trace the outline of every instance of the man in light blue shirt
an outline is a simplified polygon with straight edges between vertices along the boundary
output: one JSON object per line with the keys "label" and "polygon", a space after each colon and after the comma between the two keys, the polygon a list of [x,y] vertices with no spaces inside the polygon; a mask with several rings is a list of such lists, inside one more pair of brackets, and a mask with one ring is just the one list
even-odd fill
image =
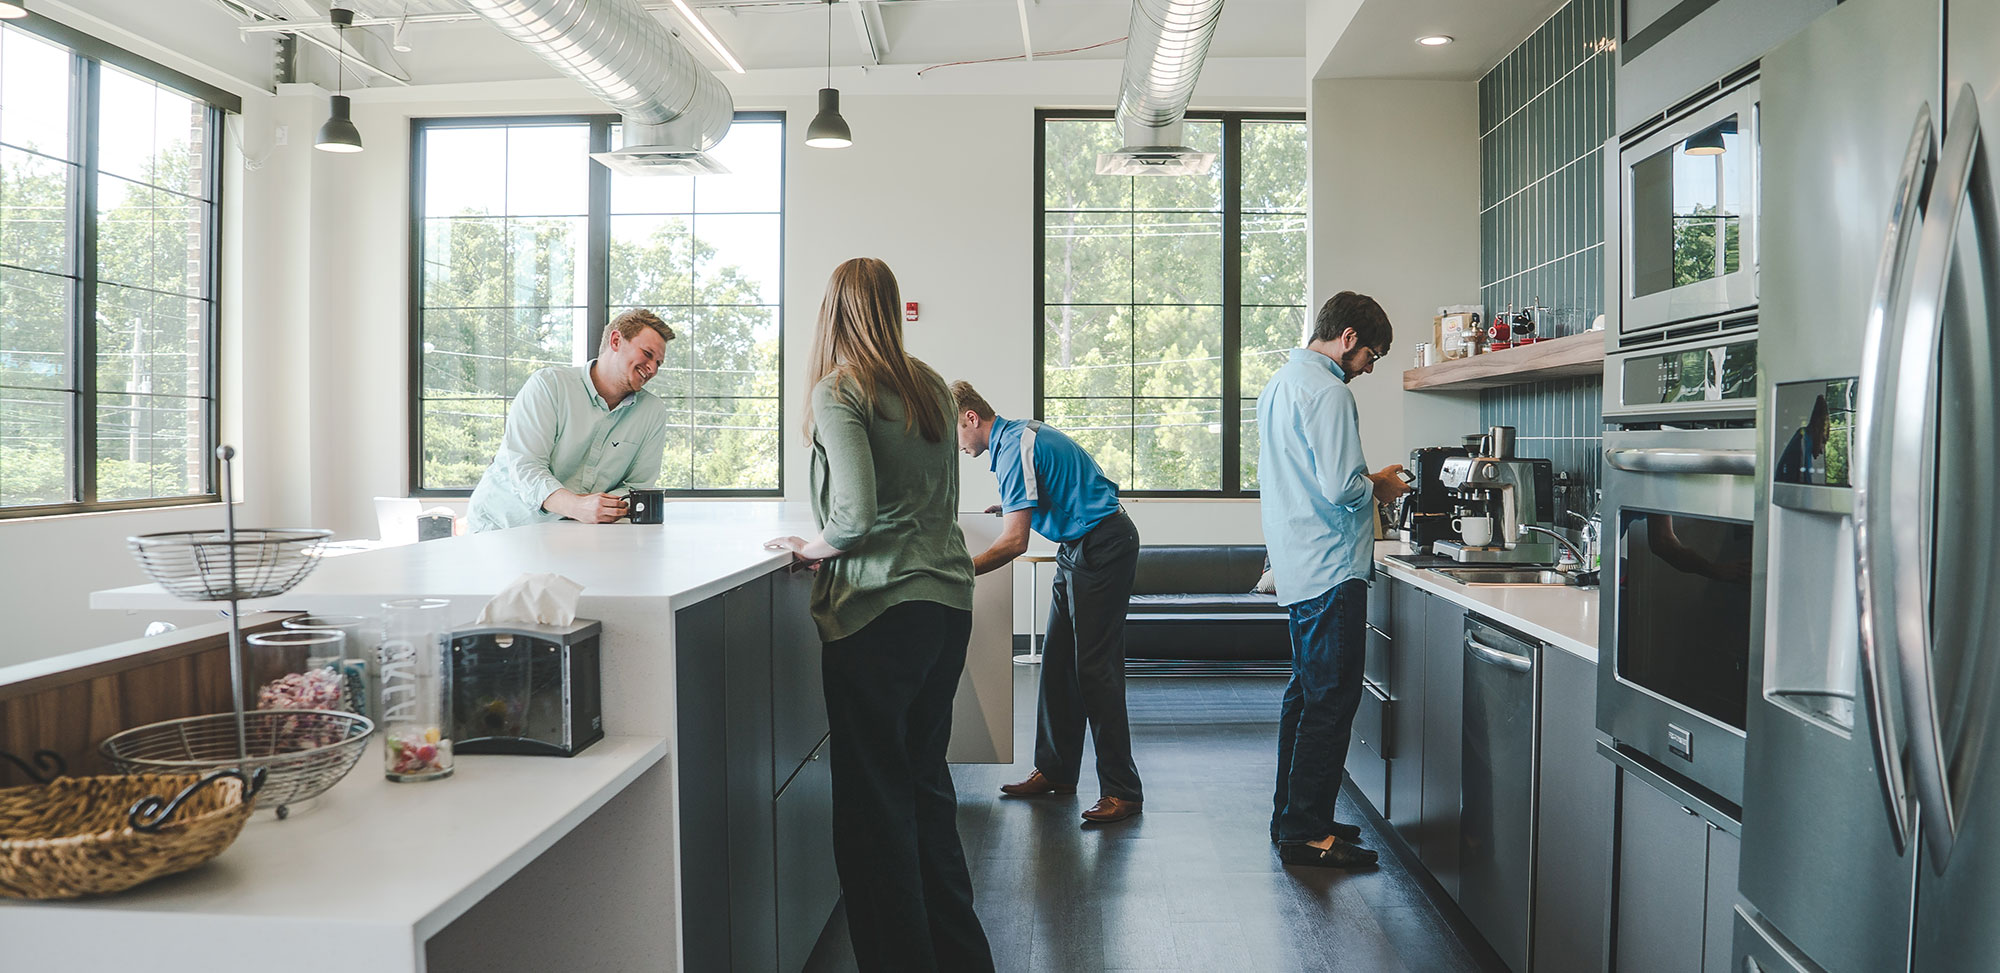
{"label": "man in light blue shirt", "polygon": [[1389,350],[1393,336],[1387,316],[1371,297],[1344,291],[1322,305],[1308,341],[1273,376],[1258,399],[1260,515],[1279,601],[1289,611],[1293,672],[1282,704],[1277,779],[1270,833],[1285,864],[1352,868],[1373,866],[1377,854],[1356,844],[1359,827],[1334,821],[1334,810],[1361,690],[1368,581],[1371,576],[1376,505],[1408,491],[1394,466],[1369,474],[1362,453],[1357,407],[1347,382],[1370,371]]}
{"label": "man in light blue shirt", "polygon": [[667,423],[665,403],[641,389],[657,372],[674,332],[650,310],[634,309],[619,314],[605,329],[599,357],[584,366],[554,366],[534,372],[511,403],[500,448],[471,497],[469,515],[473,531],[493,530],[566,518],[587,523],[607,523],[626,515],[625,498],[610,491],[653,486],[660,474]]}
{"label": "man in light blue shirt", "polygon": [[1074,794],[1081,771],[1086,725],[1094,743],[1101,798],[1081,815],[1086,822],[1101,824],[1124,820],[1142,811],[1143,794],[1132,751],[1124,683],[1124,624],[1136,572],[1140,536],[1119,501],[1116,485],[1081,446],[1059,431],[1036,420],[1006,420],[967,382],[951,384],[958,412],[957,435],[961,451],[975,457],[991,452],[1005,521],[999,539],[973,559],[975,575],[1001,568],[1026,551],[1029,528],[1059,545],[1043,647],[1034,771],[1024,780],[1000,788],[1011,797]]}

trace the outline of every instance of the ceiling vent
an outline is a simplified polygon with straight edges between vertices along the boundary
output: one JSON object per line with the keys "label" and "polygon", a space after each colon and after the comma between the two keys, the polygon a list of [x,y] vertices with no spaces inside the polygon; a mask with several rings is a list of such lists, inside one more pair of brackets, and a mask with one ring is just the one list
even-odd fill
{"label": "ceiling vent", "polygon": [[1197,151],[1183,144],[1183,116],[1190,102],[1214,27],[1222,10],[1223,0],[1134,0],[1116,118],[1126,145],[1117,151],[1098,155],[1096,171],[1101,175],[1190,175],[1207,173],[1214,163],[1215,153]]}
{"label": "ceiling vent", "polygon": [[614,152],[594,153],[592,157],[615,171],[636,175],[694,175],[728,171],[706,154],[726,135],[735,113],[730,93],[639,0],[466,0],[469,7],[621,113],[624,145]]}

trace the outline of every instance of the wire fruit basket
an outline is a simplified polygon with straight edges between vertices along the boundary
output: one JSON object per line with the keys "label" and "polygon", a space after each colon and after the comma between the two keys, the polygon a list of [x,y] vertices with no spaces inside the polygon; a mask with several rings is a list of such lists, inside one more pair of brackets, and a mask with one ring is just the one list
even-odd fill
{"label": "wire fruit basket", "polygon": [[321,794],[351,771],[375,725],[357,714],[315,709],[262,709],[246,712],[243,646],[238,600],[276,596],[290,590],[315,567],[330,531],[314,529],[236,529],[231,492],[233,448],[224,444],[214,451],[222,466],[223,531],[180,531],[128,537],[128,546],[143,569],[166,590],[187,601],[229,601],[232,712],[158,722],[125,730],[102,741],[99,752],[125,773],[199,773],[232,766],[246,779],[254,771],[267,777],[262,801],[284,819],[292,804]]}
{"label": "wire fruit basket", "polygon": [[198,774],[219,767],[236,767],[246,773],[261,769],[268,775],[258,800],[262,806],[275,807],[278,818],[288,817],[290,805],[316,797],[342,779],[357,763],[374,728],[371,721],[355,714],[328,710],[256,710],[244,714],[244,751],[239,753],[235,714],[224,713],[176,719],[129,729],[104,740],[98,750],[115,769],[128,774]]}
{"label": "wire fruit basket", "polygon": [[149,534],[128,538],[128,546],[146,573],[171,593],[188,601],[217,601],[270,597],[289,590],[311,571],[331,531],[314,529],[244,529],[234,531],[234,537],[223,531],[181,531]]}

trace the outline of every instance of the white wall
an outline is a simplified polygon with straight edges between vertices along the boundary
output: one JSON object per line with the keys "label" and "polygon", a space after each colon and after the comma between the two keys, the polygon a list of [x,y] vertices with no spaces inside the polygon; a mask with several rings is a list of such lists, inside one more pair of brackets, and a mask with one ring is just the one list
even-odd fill
{"label": "white wall", "polygon": [[1479,293],[1479,189],[1476,84],[1426,81],[1323,80],[1311,82],[1311,293],[1318,303],[1345,289],[1372,295],[1387,312],[1396,333],[1393,351],[1373,372],[1352,382],[1362,422],[1364,451],[1373,468],[1404,462],[1413,446],[1452,443],[1477,425],[1477,393],[1405,393],[1400,380],[1417,343],[1428,341],[1437,306],[1477,302]]}

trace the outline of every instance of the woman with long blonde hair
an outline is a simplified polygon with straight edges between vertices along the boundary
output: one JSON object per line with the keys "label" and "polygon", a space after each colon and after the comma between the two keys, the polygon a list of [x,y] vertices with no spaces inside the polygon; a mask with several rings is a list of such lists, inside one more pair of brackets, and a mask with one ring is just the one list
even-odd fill
{"label": "woman with long blonde hair", "polygon": [[811,610],[823,642],[823,684],[830,725],[834,849],[854,949],[861,971],[991,971],[991,951],[972,905],[972,886],[955,822],[956,796],[945,758],[952,717],[952,700],[965,662],[973,600],[973,565],[956,522],[959,485],[952,397],[941,376],[903,349],[900,292],[890,268],[875,258],[854,258],[835,268],[822,301],[811,358],[806,416],[814,513],[822,529],[818,538],[785,537],[768,542],[817,568]]}

